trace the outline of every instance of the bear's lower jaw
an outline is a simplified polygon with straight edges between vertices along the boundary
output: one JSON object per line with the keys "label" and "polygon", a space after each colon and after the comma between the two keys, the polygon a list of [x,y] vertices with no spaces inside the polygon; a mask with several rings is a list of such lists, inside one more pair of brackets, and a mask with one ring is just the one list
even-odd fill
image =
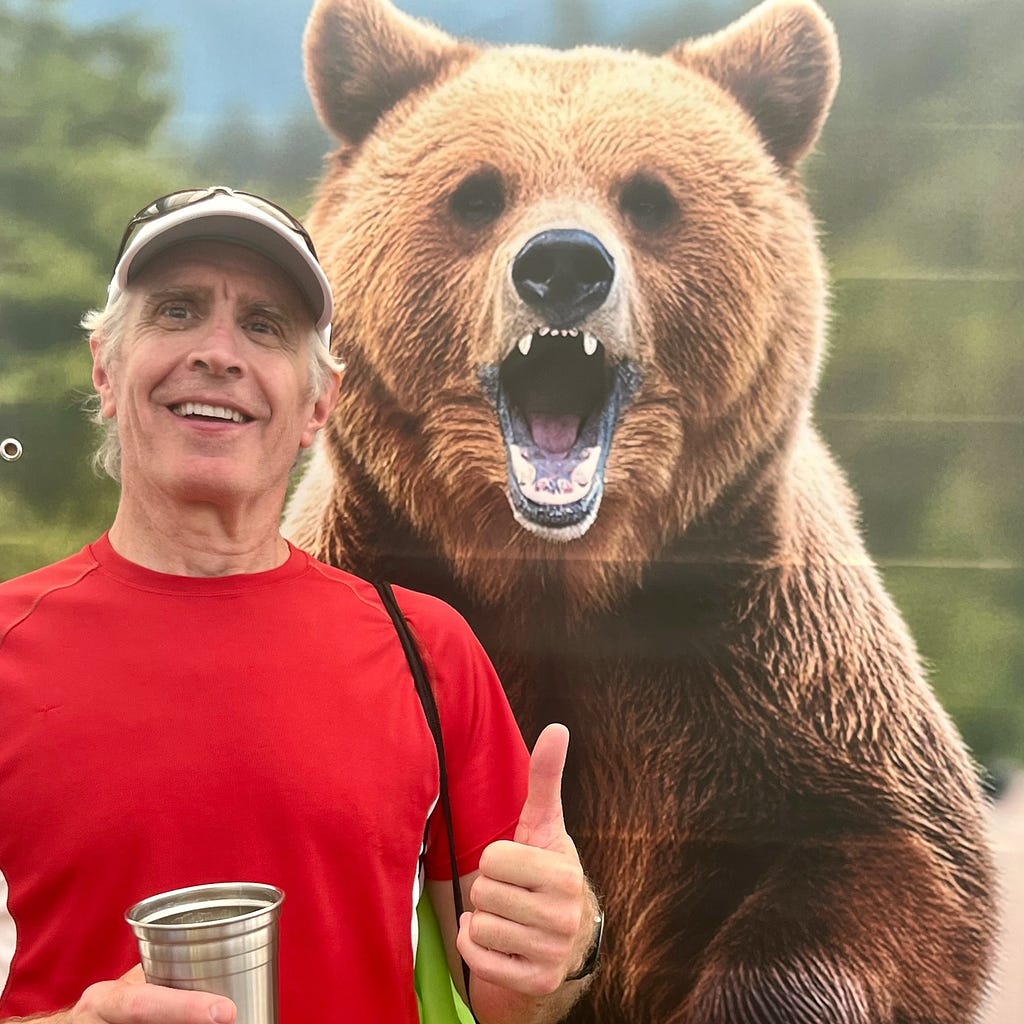
{"label": "bear's lower jaw", "polygon": [[603,452],[602,446],[584,447],[575,456],[571,450],[560,454],[551,455],[535,445],[522,445],[511,443],[507,445],[510,471],[515,479],[521,494],[538,504],[550,506],[569,505],[585,499],[593,486]]}
{"label": "bear's lower jaw", "polygon": [[[601,361],[593,364],[600,373],[583,379],[569,372],[561,355],[540,364],[543,387],[509,374],[507,366],[486,368],[479,376],[495,407],[504,442],[508,477],[508,495],[516,521],[526,530],[547,541],[564,542],[581,538],[596,520],[604,488],[604,472],[618,420],[640,381],[636,364],[623,362],[606,372],[602,353]],[[542,402],[546,408],[525,410],[522,404]]]}

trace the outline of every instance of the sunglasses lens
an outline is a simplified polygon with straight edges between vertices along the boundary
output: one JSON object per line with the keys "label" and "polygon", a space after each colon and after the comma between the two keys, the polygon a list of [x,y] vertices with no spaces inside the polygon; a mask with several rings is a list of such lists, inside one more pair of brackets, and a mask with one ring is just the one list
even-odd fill
{"label": "sunglasses lens", "polygon": [[119,263],[131,240],[139,227],[162,216],[220,194],[233,196],[243,201],[299,234],[315,260],[317,255],[311,239],[302,224],[282,208],[257,195],[220,186],[178,191],[155,200],[137,213],[129,222],[124,233],[115,263]]}
{"label": "sunglasses lens", "polygon": [[235,192],[236,196],[246,201],[250,205],[292,228],[297,230],[302,228],[297,221],[284,210],[267,200],[253,194]]}
{"label": "sunglasses lens", "polygon": [[202,190],[190,190],[174,193],[157,200],[148,207],[146,212],[151,218],[157,216],[169,213],[214,195],[214,191],[209,189]]}
{"label": "sunglasses lens", "polygon": [[251,193],[236,192],[235,195],[247,201],[251,205],[277,220],[300,234],[311,253],[316,259],[316,252],[311,238],[302,224],[284,209],[264,198]]}

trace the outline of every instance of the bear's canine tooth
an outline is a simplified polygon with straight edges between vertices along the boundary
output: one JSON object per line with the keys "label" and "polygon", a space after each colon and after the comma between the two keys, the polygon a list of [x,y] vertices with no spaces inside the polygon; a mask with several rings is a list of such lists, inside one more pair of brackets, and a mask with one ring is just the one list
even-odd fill
{"label": "bear's canine tooth", "polygon": [[523,357],[528,356],[532,345],[532,333],[527,333],[519,341],[517,345],[518,350]]}
{"label": "bear's canine tooth", "polygon": [[598,342],[595,336],[588,332],[584,334],[583,347],[584,351],[587,356],[593,356],[597,350]]}

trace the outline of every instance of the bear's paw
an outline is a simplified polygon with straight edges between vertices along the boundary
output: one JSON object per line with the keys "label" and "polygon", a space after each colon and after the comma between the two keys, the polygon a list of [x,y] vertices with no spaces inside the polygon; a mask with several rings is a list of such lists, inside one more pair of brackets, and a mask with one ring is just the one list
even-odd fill
{"label": "bear's paw", "polygon": [[685,1018],[693,1024],[885,1024],[891,1019],[887,1008],[882,1006],[875,991],[849,968],[818,957],[807,957],[785,963],[708,970],[696,987],[691,1005],[693,1011]]}

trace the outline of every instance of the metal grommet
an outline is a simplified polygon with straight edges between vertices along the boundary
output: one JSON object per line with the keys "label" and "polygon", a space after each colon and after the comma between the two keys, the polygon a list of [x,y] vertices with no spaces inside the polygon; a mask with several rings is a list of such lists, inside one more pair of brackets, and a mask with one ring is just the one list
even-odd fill
{"label": "metal grommet", "polygon": [[9,437],[0,442],[0,458],[6,461],[11,462],[16,461],[22,457],[23,451],[23,445],[17,438]]}

